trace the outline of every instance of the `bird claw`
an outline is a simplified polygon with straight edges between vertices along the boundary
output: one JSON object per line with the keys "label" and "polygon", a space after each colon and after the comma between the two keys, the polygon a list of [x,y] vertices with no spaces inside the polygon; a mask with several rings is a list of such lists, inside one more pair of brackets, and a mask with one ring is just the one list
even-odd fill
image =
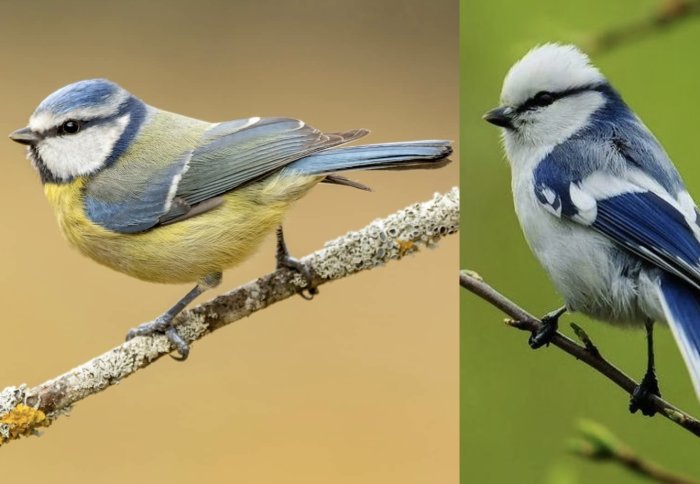
{"label": "bird claw", "polygon": [[528,339],[528,343],[531,349],[537,349],[543,346],[549,346],[552,339],[556,333],[558,327],[556,323],[546,323],[545,324],[543,320],[544,326],[538,330],[532,333]]}
{"label": "bird claw", "polygon": [[126,342],[138,336],[150,336],[156,333],[165,333],[170,326],[171,320],[168,319],[161,316],[150,322],[144,323],[136,327],[129,330],[126,337]]}
{"label": "bird claw", "polygon": [[172,324],[172,319],[161,316],[152,321],[142,324],[128,331],[126,339],[128,341],[138,336],[153,336],[159,334],[165,335],[170,343],[176,350],[180,356],[170,356],[177,361],[185,361],[189,355],[189,346]]}
{"label": "bird claw", "polygon": [[654,373],[647,372],[641,383],[634,390],[630,398],[629,411],[634,414],[639,410],[641,411],[643,415],[651,417],[655,415],[657,411],[652,402],[651,397],[652,395],[661,396],[657,380]]}
{"label": "bird claw", "polygon": [[564,307],[548,314],[541,318],[542,326],[539,330],[533,332],[528,341],[529,346],[533,349],[537,349],[543,346],[549,346],[558,329],[558,321],[560,317],[566,310]]}
{"label": "bird claw", "polygon": [[165,334],[172,346],[174,346],[178,352],[179,356],[170,355],[171,358],[177,361],[183,361],[187,360],[190,351],[189,346],[182,336],[178,333],[175,327],[171,326],[167,330]]}
{"label": "bird claw", "polygon": [[312,300],[319,292],[318,288],[313,283],[313,276],[309,265],[295,258],[288,255],[286,255],[278,260],[277,268],[286,268],[295,271],[300,274],[306,283],[306,286],[299,290],[299,295],[306,300]]}
{"label": "bird claw", "polygon": [[319,292],[313,281],[314,280],[310,266],[296,258],[290,256],[284,238],[282,226],[279,226],[276,233],[277,237],[276,264],[276,269],[286,268],[298,272],[306,282],[306,286],[302,288],[298,291],[301,297],[307,300],[312,300]]}

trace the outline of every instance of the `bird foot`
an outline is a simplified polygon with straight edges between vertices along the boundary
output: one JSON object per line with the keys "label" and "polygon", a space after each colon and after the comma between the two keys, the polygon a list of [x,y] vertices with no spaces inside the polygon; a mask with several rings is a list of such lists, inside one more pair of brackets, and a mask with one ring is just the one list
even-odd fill
{"label": "bird foot", "polygon": [[650,417],[654,416],[657,412],[650,397],[654,395],[661,397],[661,395],[656,377],[653,372],[647,372],[644,377],[640,385],[635,388],[630,399],[629,409],[631,413],[635,413],[639,410],[641,410],[642,414]]}
{"label": "bird foot", "polygon": [[313,283],[313,278],[312,271],[309,265],[289,255],[289,252],[285,242],[282,226],[279,226],[276,233],[277,237],[276,263],[277,269],[285,268],[293,270],[299,273],[306,282],[306,286],[298,292],[305,300],[310,300],[319,293],[318,289]]}
{"label": "bird foot", "polygon": [[162,315],[152,321],[142,324],[132,329],[127,333],[126,340],[128,341],[138,336],[151,336],[159,334],[164,334],[168,339],[172,346],[174,346],[179,355],[171,357],[178,361],[183,361],[187,359],[190,349],[187,343],[172,325],[172,318]]}
{"label": "bird foot", "polygon": [[543,346],[548,346],[556,333],[558,328],[558,321],[560,317],[566,310],[566,308],[562,308],[549,313],[541,318],[542,326],[540,329],[532,333],[528,341],[529,346],[533,349],[537,349]]}
{"label": "bird foot", "polygon": [[287,268],[298,272],[306,282],[306,287],[302,288],[299,293],[305,300],[312,300],[314,296],[319,293],[318,288],[313,283],[313,277],[309,265],[297,259],[286,254],[285,257],[277,259],[277,269],[283,268]]}

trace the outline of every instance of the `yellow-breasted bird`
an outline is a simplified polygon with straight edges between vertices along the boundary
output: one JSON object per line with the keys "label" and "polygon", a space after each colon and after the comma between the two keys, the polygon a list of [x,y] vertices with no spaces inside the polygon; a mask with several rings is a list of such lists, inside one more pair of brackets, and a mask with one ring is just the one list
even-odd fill
{"label": "yellow-breasted bird", "polygon": [[435,140],[338,147],[369,133],[362,129],[326,134],[296,119],[259,117],[211,123],[156,109],[109,80],[95,79],[75,82],[49,95],[34,111],[27,127],[13,132],[9,138],[28,147],[29,157],[39,173],[46,195],[69,242],[84,254],[102,264],[142,280],[166,283],[196,282],[196,286],[175,305],[153,321],[132,329],[126,337],[164,332],[185,359],[190,349],[171,324],[177,314],[200,293],[219,284],[222,271],[243,261],[260,245],[266,235],[277,227],[278,244],[277,264],[298,270],[310,281],[308,269],[288,254],[280,225],[288,207],[321,181],[363,188],[358,184],[334,173],[354,169],[431,168],[445,165],[452,150],[449,141]]}

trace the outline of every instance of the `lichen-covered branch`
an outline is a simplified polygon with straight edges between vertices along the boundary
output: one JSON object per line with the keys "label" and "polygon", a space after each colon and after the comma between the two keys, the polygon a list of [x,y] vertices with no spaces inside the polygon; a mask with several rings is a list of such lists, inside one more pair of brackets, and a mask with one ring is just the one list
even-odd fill
{"label": "lichen-covered branch", "polygon": [[[598,371],[631,395],[639,384],[604,358],[580,327],[576,326],[575,331],[584,344],[581,345],[557,331],[550,344],[561,349]],[[482,280],[477,274],[467,271],[460,271],[460,285],[502,311],[513,319],[507,321],[508,325],[524,331],[535,332],[541,328],[543,323]],[[700,438],[700,421],[661,398],[655,395],[649,395],[650,400],[657,412]]]}
{"label": "lichen-covered branch", "polygon": [[[424,247],[433,247],[443,237],[457,232],[459,227],[459,191],[454,187],[448,194],[437,194],[429,201],[413,204],[385,218],[376,220],[360,230],[351,232],[325,244],[324,248],[302,259],[313,270],[314,284],[319,285],[383,265],[390,260],[397,260]],[[164,336],[134,338],[51,380],[32,388],[23,385],[5,388],[0,394],[0,445],[18,437],[35,433],[38,427],[45,427],[79,401],[111,386],[152,363],[173,349]],[[191,343],[218,329],[277,302],[295,295],[306,283],[298,274],[285,269],[271,273],[183,313],[176,320],[179,332],[187,342]]]}
{"label": "lichen-covered branch", "polygon": [[653,13],[645,18],[598,34],[589,39],[585,47],[592,53],[597,53],[609,50],[626,43],[643,38],[655,33],[660,32],[700,14],[700,0],[660,0],[659,5]]}
{"label": "lichen-covered branch", "polygon": [[578,423],[578,429],[580,436],[569,441],[569,450],[576,455],[597,462],[608,462],[620,465],[626,469],[647,479],[666,484],[700,484],[697,480],[669,471],[652,462],[641,457],[632,449],[621,441],[605,427],[596,422],[586,420]]}

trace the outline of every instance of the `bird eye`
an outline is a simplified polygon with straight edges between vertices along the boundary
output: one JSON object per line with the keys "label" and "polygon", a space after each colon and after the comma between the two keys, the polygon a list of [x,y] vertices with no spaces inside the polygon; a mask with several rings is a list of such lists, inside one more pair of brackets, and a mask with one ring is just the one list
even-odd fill
{"label": "bird eye", "polygon": [[73,120],[67,120],[61,125],[60,130],[60,134],[75,134],[79,132],[83,124],[79,121]]}
{"label": "bird eye", "polygon": [[541,91],[536,94],[533,99],[533,105],[541,107],[547,106],[551,104],[555,101],[555,97],[551,92]]}

